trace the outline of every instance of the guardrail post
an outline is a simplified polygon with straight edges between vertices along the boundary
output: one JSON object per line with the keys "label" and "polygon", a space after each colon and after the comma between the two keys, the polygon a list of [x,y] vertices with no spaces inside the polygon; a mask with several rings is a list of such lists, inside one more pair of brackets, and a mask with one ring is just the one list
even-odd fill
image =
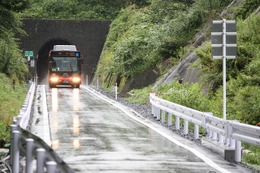
{"label": "guardrail post", "polygon": [[46,149],[40,148],[36,150],[37,154],[36,158],[37,160],[37,166],[36,170],[38,170],[35,172],[40,173],[44,173],[44,168],[45,154],[45,150]]}
{"label": "guardrail post", "polygon": [[157,116],[157,108],[158,107],[154,106],[154,112],[153,117],[156,118]]}
{"label": "guardrail post", "polygon": [[186,120],[184,120],[184,127],[183,131],[184,135],[187,135],[188,133],[188,131],[189,129],[188,130],[189,124],[190,123]]}
{"label": "guardrail post", "polygon": [[52,161],[48,161],[50,162],[47,162],[46,166],[47,164],[47,173],[55,173],[56,171],[56,164],[57,166],[56,162]]}
{"label": "guardrail post", "polygon": [[224,136],[220,134],[219,133],[219,137],[218,142],[222,144],[224,143]]}
{"label": "guardrail post", "polygon": [[180,130],[180,117],[177,117],[176,115],[175,120],[175,126],[176,130]]}
{"label": "guardrail post", "polygon": [[241,141],[236,140],[235,145],[235,161],[237,162],[241,162],[242,152]]}
{"label": "guardrail post", "polygon": [[13,131],[12,134],[11,144],[12,152],[11,154],[12,158],[12,173],[19,173],[19,154],[20,156],[19,149],[19,144],[20,132],[18,131]]}
{"label": "guardrail post", "polygon": [[86,75],[86,85],[88,85],[88,75]]}
{"label": "guardrail post", "polygon": [[206,137],[208,138],[212,138],[212,131],[208,129],[206,129]]}
{"label": "guardrail post", "polygon": [[208,122],[210,124],[209,116],[210,117],[214,116],[213,115],[213,113],[211,112],[204,112],[206,113],[203,117],[203,122],[204,128],[206,128],[207,133],[207,137],[211,139],[216,140],[217,138],[217,134],[214,134],[213,131],[208,128],[207,127]]}
{"label": "guardrail post", "polygon": [[212,139],[214,140],[218,140],[218,136],[217,138],[218,134],[216,132],[212,132]]}
{"label": "guardrail post", "polygon": [[32,158],[33,154],[34,144],[33,145],[34,140],[30,138],[28,139],[26,139],[26,173],[33,173],[33,156]]}
{"label": "guardrail post", "polygon": [[231,148],[235,148],[235,143],[236,141],[234,139],[230,138],[230,146]]}
{"label": "guardrail post", "polygon": [[153,117],[155,113],[155,107],[156,106],[152,105],[152,113]]}
{"label": "guardrail post", "polygon": [[118,87],[116,82],[115,84],[115,99],[117,100],[118,91]]}
{"label": "guardrail post", "polygon": [[225,140],[225,145],[228,147],[230,147],[231,139],[226,137]]}
{"label": "guardrail post", "polygon": [[98,91],[99,87],[99,78],[97,76],[96,83],[96,88]]}
{"label": "guardrail post", "polygon": [[170,113],[168,113],[168,126],[171,126],[172,124],[172,114]]}
{"label": "guardrail post", "polygon": [[194,125],[194,139],[199,139],[199,125],[195,124]]}
{"label": "guardrail post", "polygon": [[160,108],[157,108],[157,120],[160,120],[160,115],[161,113]]}
{"label": "guardrail post", "polygon": [[165,112],[166,111],[162,110],[162,123],[165,123]]}
{"label": "guardrail post", "polygon": [[[13,131],[17,131],[18,129],[18,125],[14,124],[10,125],[10,133],[11,141],[13,140]],[[13,149],[13,145],[15,145],[11,142],[10,151],[11,155],[10,156],[10,164],[11,168],[13,164],[13,155],[12,157]]]}

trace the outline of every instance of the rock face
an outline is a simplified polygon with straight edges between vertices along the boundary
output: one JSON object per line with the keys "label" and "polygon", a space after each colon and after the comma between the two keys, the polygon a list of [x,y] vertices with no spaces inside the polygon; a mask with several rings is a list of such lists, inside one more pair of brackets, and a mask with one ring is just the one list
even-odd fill
{"label": "rock face", "polygon": [[198,82],[200,81],[199,74],[199,69],[195,68],[191,68],[190,65],[196,61],[197,59],[195,52],[192,52],[183,60],[176,66],[172,67],[166,74],[161,77],[160,78],[160,74],[159,69],[153,70],[148,70],[141,74],[139,74],[133,77],[128,79],[125,83],[123,88],[120,93],[122,94],[126,93],[132,89],[139,89],[147,86],[153,84],[153,89],[154,89],[163,83],[169,83],[173,81],[179,81],[180,83],[184,83],[188,82],[191,83]]}
{"label": "rock face", "polygon": [[200,80],[198,76],[198,69],[194,68],[189,68],[189,65],[196,61],[197,59],[195,52],[193,52],[190,54],[176,66],[172,67],[165,75],[154,84],[153,88],[155,88],[159,86],[160,84],[164,83],[168,83],[174,80],[181,82],[179,83],[192,82],[197,82]]}
{"label": "rock face", "polygon": [[157,70],[148,70],[141,74],[139,74],[131,78],[127,79],[126,83],[125,83],[124,87],[121,92],[121,94],[122,94],[126,93],[132,89],[139,89],[150,85],[156,82],[157,78],[160,76],[159,69],[155,69]]}

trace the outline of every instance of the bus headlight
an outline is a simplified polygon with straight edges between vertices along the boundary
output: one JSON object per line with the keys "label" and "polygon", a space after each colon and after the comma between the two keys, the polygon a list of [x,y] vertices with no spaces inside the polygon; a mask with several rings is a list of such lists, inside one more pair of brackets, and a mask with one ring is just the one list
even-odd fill
{"label": "bus headlight", "polygon": [[55,76],[51,76],[50,78],[50,82],[53,83],[57,83],[59,80],[59,78]]}
{"label": "bus headlight", "polygon": [[75,83],[79,83],[81,80],[81,78],[79,77],[72,77],[72,82]]}

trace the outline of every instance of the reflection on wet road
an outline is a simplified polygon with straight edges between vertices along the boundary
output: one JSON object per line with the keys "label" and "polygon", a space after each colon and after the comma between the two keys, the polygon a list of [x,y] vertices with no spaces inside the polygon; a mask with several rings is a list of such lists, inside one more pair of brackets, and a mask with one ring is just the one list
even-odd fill
{"label": "reflection on wet road", "polygon": [[152,130],[130,118],[121,111],[83,89],[60,88],[56,89],[47,90],[47,100],[49,113],[51,133],[52,146],[59,155],[73,169],[77,172],[96,172],[117,173],[140,172],[144,173],[161,172],[171,173],[175,172],[198,173],[213,171],[217,172],[192,153],[176,145]]}

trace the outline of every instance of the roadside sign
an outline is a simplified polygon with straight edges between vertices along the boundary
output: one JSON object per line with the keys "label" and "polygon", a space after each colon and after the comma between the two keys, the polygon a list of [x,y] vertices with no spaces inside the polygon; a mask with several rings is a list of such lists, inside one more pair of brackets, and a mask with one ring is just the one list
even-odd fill
{"label": "roadside sign", "polygon": [[212,53],[213,59],[222,59],[223,61],[223,119],[226,120],[226,59],[233,59],[236,57],[237,53],[237,40],[236,35],[237,37],[236,26],[236,22],[233,20],[228,20],[222,19],[224,20],[214,21],[212,23],[211,41],[212,45]]}
{"label": "roadside sign", "polygon": [[33,57],[34,56],[34,52],[30,50],[26,51],[24,51],[24,56],[29,57]]}
{"label": "roadside sign", "polygon": [[237,53],[237,41],[236,22],[233,20],[221,20],[219,21],[213,21],[212,26],[211,39],[212,47],[212,51],[213,59],[221,59],[225,57],[225,58],[229,59],[233,59],[236,57]]}

